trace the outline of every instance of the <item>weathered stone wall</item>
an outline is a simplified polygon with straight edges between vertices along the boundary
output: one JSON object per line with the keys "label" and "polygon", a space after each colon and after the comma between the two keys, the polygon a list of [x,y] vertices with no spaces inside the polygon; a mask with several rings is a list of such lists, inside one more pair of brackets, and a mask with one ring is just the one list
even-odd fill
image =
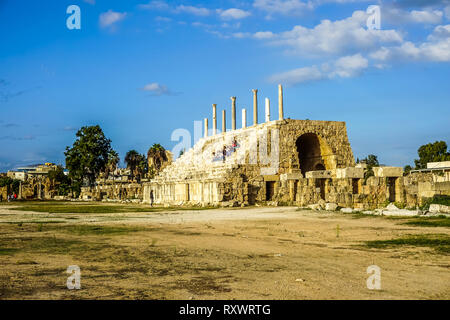
{"label": "weathered stone wall", "polygon": [[143,201],[143,185],[136,183],[118,182],[106,181],[102,183],[92,187],[82,187],[80,198],[84,200],[115,200],[119,201],[134,200]]}
{"label": "weathered stone wall", "polygon": [[[330,170],[354,165],[354,159],[348,139],[345,122],[298,120],[287,119],[267,122],[251,127],[231,131],[200,139],[196,145],[173,163],[164,169],[161,173],[148,183],[144,183],[143,200],[150,203],[150,192],[153,192],[153,202],[158,203],[193,203],[216,204],[222,202],[243,204],[245,205],[267,200],[267,181],[273,180],[274,195],[270,197],[282,201],[295,201],[289,193],[289,189],[286,184],[281,185],[278,181],[281,174],[301,174],[302,162],[298,154],[303,151],[297,140],[306,133],[312,136],[317,140],[315,150],[307,150],[308,154],[312,154],[315,162]],[[223,152],[223,147],[229,147],[235,143],[238,144],[230,154],[226,155],[225,160],[220,158]]]}

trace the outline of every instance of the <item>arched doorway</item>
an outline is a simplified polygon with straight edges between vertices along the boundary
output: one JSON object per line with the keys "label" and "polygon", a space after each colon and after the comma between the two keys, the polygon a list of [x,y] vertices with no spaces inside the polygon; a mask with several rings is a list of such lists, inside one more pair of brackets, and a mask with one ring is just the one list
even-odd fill
{"label": "arched doorway", "polygon": [[296,144],[298,155],[300,168],[303,175],[308,171],[321,170],[325,170],[326,168],[322,158],[320,141],[317,135],[313,133],[307,133],[302,135],[297,139]]}

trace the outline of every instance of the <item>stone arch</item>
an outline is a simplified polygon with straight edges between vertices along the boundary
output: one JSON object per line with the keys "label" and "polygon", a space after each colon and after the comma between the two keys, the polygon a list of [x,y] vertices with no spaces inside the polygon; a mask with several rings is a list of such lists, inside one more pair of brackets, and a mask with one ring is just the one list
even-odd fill
{"label": "stone arch", "polygon": [[333,151],[328,145],[324,139],[319,135],[315,133],[309,132],[310,133],[305,133],[298,137],[296,141],[296,146],[299,162],[299,166],[301,171],[303,175],[309,171],[322,170],[328,170],[336,168],[335,155]]}

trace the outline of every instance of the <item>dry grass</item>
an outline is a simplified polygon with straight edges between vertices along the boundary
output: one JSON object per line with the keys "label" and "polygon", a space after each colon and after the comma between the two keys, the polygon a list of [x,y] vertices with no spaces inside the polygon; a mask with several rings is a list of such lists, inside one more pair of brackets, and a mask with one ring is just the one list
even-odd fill
{"label": "dry grass", "polygon": [[[450,233],[442,224],[431,227],[402,224],[416,219],[404,220],[364,217],[357,219],[341,213],[319,213],[311,211],[298,211],[294,208],[254,208],[243,210],[222,209],[202,211],[196,210],[122,213],[103,212],[104,208],[98,213],[68,213],[48,214],[44,212],[12,211],[5,206],[0,211],[0,299],[7,299],[269,299],[426,299],[450,299],[449,274],[450,260],[447,252]],[[367,266],[377,264],[382,270],[382,291],[372,291],[365,287]],[[67,290],[66,285],[67,275],[66,270],[69,265],[78,265],[81,269],[81,290]],[[339,224],[339,237],[335,234]]]}

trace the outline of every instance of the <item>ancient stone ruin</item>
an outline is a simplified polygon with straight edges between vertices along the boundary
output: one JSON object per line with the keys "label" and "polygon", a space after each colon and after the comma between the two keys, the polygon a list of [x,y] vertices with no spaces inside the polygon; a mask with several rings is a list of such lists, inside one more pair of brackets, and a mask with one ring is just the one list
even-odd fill
{"label": "ancient stone ruin", "polygon": [[[107,181],[99,181],[95,187],[83,188],[81,197],[85,199],[134,201],[162,205],[242,206],[259,204],[274,205],[293,205],[304,206],[321,203],[334,208],[338,206],[363,210],[384,207],[391,202],[414,208],[420,205],[428,198],[438,195],[450,195],[450,165],[443,165],[427,170],[414,171],[405,176],[401,167],[373,167],[374,176],[365,177],[365,166],[356,163],[349,141],[345,122],[288,119],[284,117],[283,88],[278,86],[278,118],[271,120],[270,100],[265,100],[265,122],[258,123],[258,90],[253,89],[253,121],[251,126],[247,126],[247,110],[242,109],[242,127],[237,129],[236,112],[236,97],[231,97],[231,130],[227,131],[226,110],[222,110],[221,131],[218,127],[216,103],[212,105],[212,128],[208,128],[208,119],[204,119],[204,136],[189,150],[172,162],[171,153],[166,157],[152,178],[138,183]],[[155,166],[155,159],[150,159],[151,165]]]}

